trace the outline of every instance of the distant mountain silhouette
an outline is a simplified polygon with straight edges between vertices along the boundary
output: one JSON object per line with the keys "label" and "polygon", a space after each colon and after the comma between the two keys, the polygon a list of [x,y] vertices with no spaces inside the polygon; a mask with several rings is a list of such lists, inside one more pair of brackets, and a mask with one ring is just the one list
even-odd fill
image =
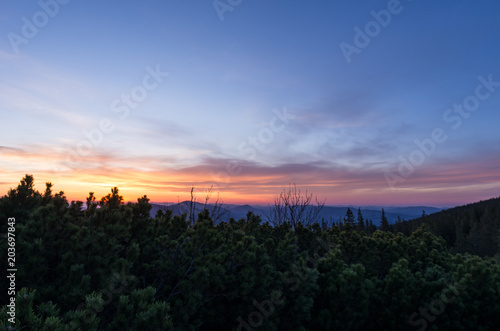
{"label": "distant mountain silhouette", "polygon": [[[442,209],[433,207],[423,206],[393,207],[371,206],[365,207],[361,206],[361,211],[364,218],[368,220],[372,220],[373,224],[379,226],[381,219],[381,209],[385,208],[385,213],[389,223],[394,223],[400,217],[401,219],[408,220],[421,217],[424,210],[427,215],[442,211]],[[269,206],[264,206],[260,205],[252,206],[247,204],[243,205],[234,205],[231,204],[222,206],[228,211],[222,218],[223,222],[233,218],[237,220],[247,217],[246,216],[249,211],[261,216],[264,222],[268,220],[266,215],[269,214]],[[357,211],[358,207],[350,206],[325,206],[321,213],[321,217],[328,221],[332,221],[336,222],[342,219],[346,214],[348,208],[352,208],[351,209],[357,218]],[[159,210],[171,209],[174,215],[179,215],[189,210],[190,203],[189,200],[174,204],[158,204],[152,203],[151,216],[154,217]],[[204,203],[195,202],[194,207],[197,212],[201,212],[204,208]],[[214,206],[208,203],[207,208],[210,212]]]}

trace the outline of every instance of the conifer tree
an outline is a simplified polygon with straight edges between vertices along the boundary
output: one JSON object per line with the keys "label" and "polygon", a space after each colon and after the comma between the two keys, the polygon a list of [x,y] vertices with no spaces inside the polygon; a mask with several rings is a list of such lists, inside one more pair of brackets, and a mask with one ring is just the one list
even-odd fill
{"label": "conifer tree", "polygon": [[387,217],[386,217],[384,209],[382,208],[381,222],[380,229],[382,231],[390,231],[390,226],[388,222]]}
{"label": "conifer tree", "polygon": [[354,226],[355,224],[355,220],[354,215],[351,209],[349,207],[346,212],[346,214],[344,218],[344,223],[345,225],[349,224],[350,226]]}
{"label": "conifer tree", "polygon": [[364,219],[362,215],[361,210],[362,209],[358,208],[358,212],[357,223],[358,229],[362,230],[363,232],[365,229],[365,224]]}

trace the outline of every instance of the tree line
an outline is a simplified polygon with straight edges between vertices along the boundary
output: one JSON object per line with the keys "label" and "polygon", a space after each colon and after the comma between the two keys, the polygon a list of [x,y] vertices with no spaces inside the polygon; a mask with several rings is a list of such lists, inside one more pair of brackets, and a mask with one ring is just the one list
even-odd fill
{"label": "tree line", "polygon": [[[134,203],[125,203],[117,188],[99,200],[90,192],[83,209],[83,202],[69,202],[63,192],[53,193],[49,182],[42,193],[34,189],[34,177],[27,175],[0,200],[1,235],[7,231],[7,218],[16,217],[16,242],[18,277],[16,325],[9,324],[5,297],[1,296],[0,327],[33,330],[366,330],[426,330],[455,329],[493,330],[500,322],[500,263],[497,255],[485,258],[451,248],[446,239],[433,234],[433,224],[425,222],[406,234],[388,223],[386,229],[368,230],[361,214],[356,218],[351,210],[340,225],[317,222],[307,225],[286,221],[273,225],[250,213],[243,219],[214,223],[207,210],[200,212],[193,223],[187,214],[173,215],[171,211],[159,211],[153,218],[150,214],[151,204],[145,195]],[[3,290],[8,287],[5,268],[0,271],[0,285]],[[3,239],[0,244],[2,256],[6,256],[7,244]]]}

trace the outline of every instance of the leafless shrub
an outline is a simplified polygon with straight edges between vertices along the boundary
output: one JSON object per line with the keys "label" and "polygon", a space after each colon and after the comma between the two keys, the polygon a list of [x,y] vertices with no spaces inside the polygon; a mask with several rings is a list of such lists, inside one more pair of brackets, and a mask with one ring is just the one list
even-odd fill
{"label": "leafless shrub", "polygon": [[284,189],[274,200],[274,205],[270,206],[269,214],[268,217],[271,223],[276,226],[288,222],[295,228],[300,223],[305,226],[309,226],[318,221],[321,211],[324,207],[325,201],[318,201],[317,196],[314,197],[315,203],[313,203],[313,194],[308,194],[307,189],[304,195],[302,194],[300,189],[297,189],[296,185],[289,184],[288,189]]}

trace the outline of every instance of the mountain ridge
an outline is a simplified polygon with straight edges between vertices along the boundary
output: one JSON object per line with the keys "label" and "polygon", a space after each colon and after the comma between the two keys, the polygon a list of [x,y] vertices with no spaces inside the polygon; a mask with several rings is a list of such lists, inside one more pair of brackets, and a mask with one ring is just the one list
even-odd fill
{"label": "mountain ridge", "polygon": [[[378,206],[360,207],[346,206],[324,206],[320,214],[319,222],[322,218],[328,222],[336,222],[343,219],[349,207],[357,218],[357,208],[361,208],[361,212],[365,220],[371,220],[377,227],[380,223],[381,219],[382,208],[384,208],[385,214],[390,224],[395,223],[398,218],[406,220],[414,219],[422,216],[423,210],[428,215],[442,211],[443,208],[424,206],[390,207]],[[221,205],[228,211],[220,219],[227,222],[231,217],[238,220],[246,217],[247,213],[250,211],[257,215],[260,215],[264,222],[268,221],[269,210],[270,206],[244,204],[240,205],[235,204]],[[184,202],[169,204],[151,203],[152,207],[150,214],[153,218],[160,209],[164,210],[169,209],[175,214],[179,215],[189,211],[190,201],[182,201]],[[194,207],[197,214],[205,208],[205,203],[194,202]],[[215,206],[212,204],[206,204],[209,211]]]}

